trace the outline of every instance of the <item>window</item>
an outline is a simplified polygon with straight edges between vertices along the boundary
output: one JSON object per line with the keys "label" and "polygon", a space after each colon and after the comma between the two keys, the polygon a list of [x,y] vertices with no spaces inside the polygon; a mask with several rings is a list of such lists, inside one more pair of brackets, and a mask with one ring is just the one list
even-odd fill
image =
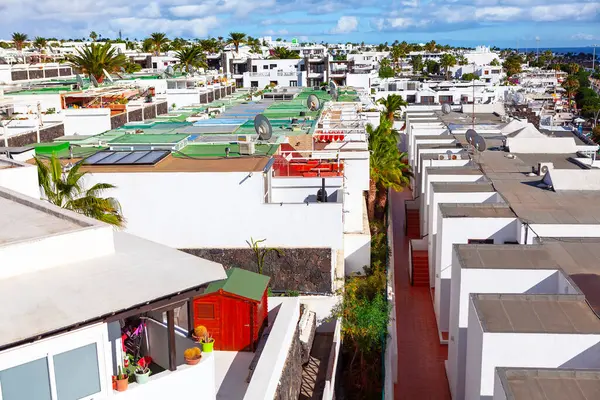
{"label": "window", "polygon": [[277,68],[277,64],[270,64],[270,69],[273,69]]}
{"label": "window", "polygon": [[290,81],[289,82],[289,86],[294,87],[298,86],[298,81],[296,80],[292,80]]}
{"label": "window", "polygon": [[257,72],[257,67],[258,66],[254,65],[252,67],[252,72]]}
{"label": "window", "polygon": [[214,319],[214,304],[202,304],[197,303],[195,306],[195,318],[202,319]]}
{"label": "window", "polygon": [[258,81],[251,81],[251,87],[258,87]]}
{"label": "window", "polygon": [[484,73],[484,75],[489,75],[490,70],[489,72],[489,70],[485,70]]}
{"label": "window", "polygon": [[269,68],[269,66],[267,65],[263,65],[263,69],[266,70],[270,69]]}
{"label": "window", "polygon": [[51,400],[51,395],[48,362],[48,358],[43,358],[13,367],[0,372],[0,380],[2,400],[19,400],[24,399]]}
{"label": "window", "polygon": [[79,348],[55,355],[53,358],[57,395],[58,400],[63,400],[80,399],[101,391],[99,372],[98,359],[96,343],[92,343]]}
{"label": "window", "polygon": [[468,239],[468,244],[494,244],[494,240],[492,239]]}

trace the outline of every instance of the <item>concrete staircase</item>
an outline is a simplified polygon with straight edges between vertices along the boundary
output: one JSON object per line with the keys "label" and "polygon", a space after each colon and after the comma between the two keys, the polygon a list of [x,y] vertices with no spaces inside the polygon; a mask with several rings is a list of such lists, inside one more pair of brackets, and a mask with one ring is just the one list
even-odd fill
{"label": "concrete staircase", "polygon": [[410,239],[417,239],[421,237],[420,230],[420,221],[419,210],[412,210],[408,209],[410,210],[406,210],[406,236]]}

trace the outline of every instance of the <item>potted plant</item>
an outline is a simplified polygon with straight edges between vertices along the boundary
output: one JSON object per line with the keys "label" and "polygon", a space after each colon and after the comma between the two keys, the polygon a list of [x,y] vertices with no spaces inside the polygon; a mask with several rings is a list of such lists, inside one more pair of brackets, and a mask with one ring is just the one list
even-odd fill
{"label": "potted plant", "polygon": [[192,336],[195,341],[199,343],[200,343],[201,340],[208,331],[206,327],[202,325],[200,325],[195,327],[193,333],[192,331]]}
{"label": "potted plant", "polygon": [[150,368],[149,367],[149,363],[145,357],[139,360],[136,368],[134,373],[135,375],[136,382],[139,384],[144,384],[148,382],[149,376],[151,372]]}
{"label": "potted plant", "polygon": [[116,377],[116,390],[120,392],[125,391],[127,390],[129,377],[126,371],[120,366],[118,368],[118,373]]}
{"label": "potted plant", "polygon": [[200,348],[196,347],[192,347],[194,348],[189,348],[184,351],[184,358],[186,362],[186,364],[190,365],[194,365],[198,364],[201,358],[201,352]]}
{"label": "potted plant", "polygon": [[201,337],[200,342],[202,345],[202,351],[207,353],[213,351],[214,343],[214,338],[207,332]]}

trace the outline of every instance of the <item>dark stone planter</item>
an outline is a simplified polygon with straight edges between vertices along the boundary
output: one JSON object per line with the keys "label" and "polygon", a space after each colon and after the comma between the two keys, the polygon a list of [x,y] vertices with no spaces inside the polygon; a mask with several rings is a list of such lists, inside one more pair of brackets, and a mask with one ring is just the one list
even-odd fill
{"label": "dark stone planter", "polygon": [[111,117],[111,129],[115,129],[125,125],[127,122],[127,113],[120,113],[122,114],[118,114]]}
{"label": "dark stone planter", "polygon": [[302,381],[302,372],[301,347],[299,337],[299,330],[297,326],[294,336],[282,373],[277,389],[274,400],[296,400],[299,398]]}
{"label": "dark stone planter", "polygon": [[143,117],[143,113],[142,109],[138,109],[131,111],[127,114],[129,114],[129,122],[138,121],[142,121]]}
{"label": "dark stone planter", "polygon": [[156,118],[156,108],[154,104],[149,104],[151,105],[145,105],[143,110],[144,116],[144,120]]}

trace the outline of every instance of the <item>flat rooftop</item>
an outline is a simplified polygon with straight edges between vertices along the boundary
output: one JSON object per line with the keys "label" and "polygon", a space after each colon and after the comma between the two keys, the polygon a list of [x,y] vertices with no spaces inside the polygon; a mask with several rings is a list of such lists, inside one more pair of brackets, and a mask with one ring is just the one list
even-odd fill
{"label": "flat rooftop", "polygon": [[121,232],[115,231],[114,236],[115,252],[110,255],[79,262],[41,270],[0,280],[0,303],[8,306],[0,308],[0,319],[6,322],[0,325],[0,346],[7,346],[27,339],[98,319],[179,293],[197,288],[214,281],[227,278],[222,265]]}
{"label": "flat rooftop", "polygon": [[506,396],[506,400],[593,400],[600,398],[600,371],[594,370],[554,369],[516,368],[497,368],[498,375]]}
{"label": "flat rooftop", "polygon": [[427,167],[426,169],[429,175],[483,175],[483,172],[479,168],[473,167]]}
{"label": "flat rooftop", "polygon": [[455,244],[454,246],[461,268],[488,269],[560,269],[560,264],[554,259],[547,246],[539,245],[525,245],[509,244],[505,245],[471,244]]}
{"label": "flat rooftop", "polygon": [[435,193],[470,193],[491,192],[495,192],[493,185],[489,182],[478,182],[474,183],[468,182],[434,182],[431,184]]}
{"label": "flat rooftop", "polygon": [[600,320],[587,303],[583,295],[520,295],[472,294],[471,298],[474,304],[484,332],[505,333],[593,334],[600,334]]}
{"label": "flat rooftop", "polygon": [[26,197],[3,188],[0,192],[0,226],[4,227],[0,231],[0,246],[17,242],[33,240],[54,235],[77,231],[92,225],[90,220],[65,211],[48,203],[41,206],[39,201],[31,200]]}
{"label": "flat rooftop", "polygon": [[549,161],[559,163],[558,160],[563,160],[564,167],[573,168],[580,168],[569,161],[570,155],[566,154],[557,155],[537,154],[516,155],[513,159],[507,157],[509,153],[494,151],[488,151],[480,154],[477,161],[487,178],[491,180],[496,189],[520,218],[529,223],[548,224],[600,224],[600,191],[579,191],[575,190],[563,191],[556,191],[549,189],[543,184],[541,176],[529,176],[538,163]]}
{"label": "flat rooftop", "polygon": [[497,204],[490,203],[486,204],[460,203],[441,203],[439,206],[441,215],[445,218],[516,218],[516,216],[508,206],[504,204]]}

